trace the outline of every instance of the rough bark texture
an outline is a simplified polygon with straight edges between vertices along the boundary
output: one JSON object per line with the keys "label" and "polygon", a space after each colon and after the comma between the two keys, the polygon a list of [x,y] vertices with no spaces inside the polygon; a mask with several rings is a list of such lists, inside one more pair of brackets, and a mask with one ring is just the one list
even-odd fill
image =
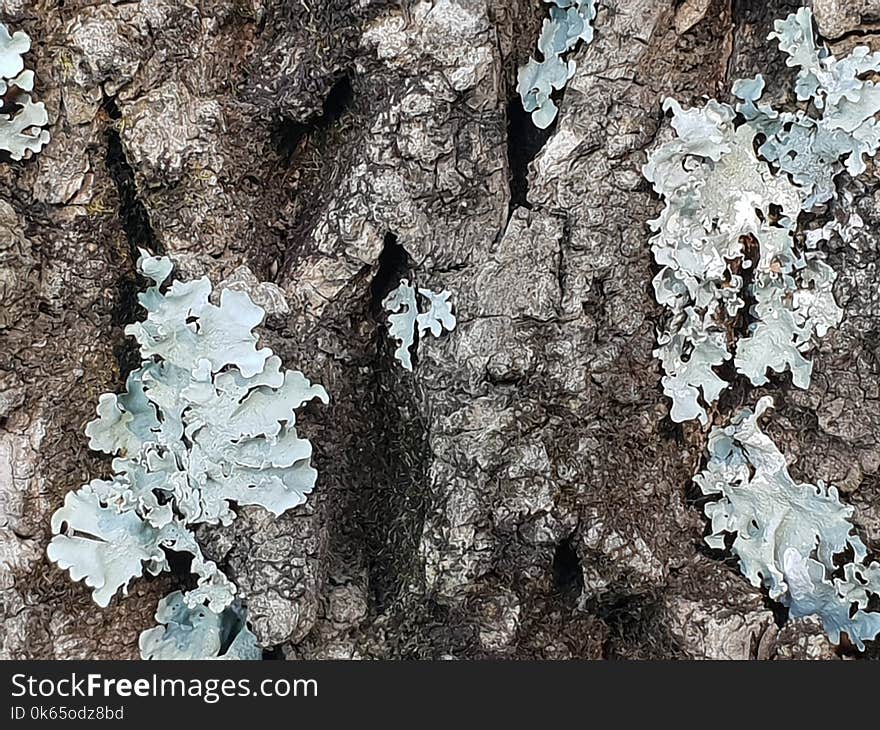
{"label": "rough bark texture", "polygon": [[[595,43],[579,50],[557,123],[545,134],[531,126],[514,91],[516,67],[531,53],[547,6],[537,0],[330,0],[324,4],[294,0],[0,0],[0,19],[35,40],[29,61],[53,120],[51,145],[30,161],[0,164],[0,656],[11,658],[136,657],[138,632],[152,624],[156,601],[185,577],[142,579],[105,611],[45,558],[50,516],[68,491],[111,468],[88,449],[83,431],[101,392],[118,391],[137,354],[122,327],[137,318],[136,247],[171,254],[183,274],[225,279],[242,266],[284,290],[291,311],[270,316],[261,333],[286,363],[328,387],[333,403],[307,409],[301,430],[315,443],[319,485],[307,506],[279,518],[246,508],[232,527],[202,534],[207,551],[242,589],[255,633],[273,657],[830,658],[840,655],[813,623],[790,622],[740,576],[733,561],[704,547],[705,522],[690,482],[704,452],[707,432],[671,423],[652,352],[660,309],[652,299],[647,223],[660,206],[639,172],[647,153],[668,131],[659,106],[666,95],[691,104],[706,95],[727,100],[731,79],[761,70],[777,86],[790,74],[766,38],[773,20],[797,8],[798,0],[600,0]],[[784,376],[757,392],[737,387],[722,400],[714,422],[767,391],[780,405],[770,428],[800,477],[837,483],[857,508],[857,520],[870,544],[880,543],[880,253],[880,181],[872,170],[849,188],[868,226],[855,245],[830,252],[846,322],[816,350],[813,386],[799,393]],[[379,302],[403,275],[453,292],[460,325],[453,335],[423,343],[414,376],[395,365]],[[880,44],[880,2],[814,0],[819,27],[836,48]]]}

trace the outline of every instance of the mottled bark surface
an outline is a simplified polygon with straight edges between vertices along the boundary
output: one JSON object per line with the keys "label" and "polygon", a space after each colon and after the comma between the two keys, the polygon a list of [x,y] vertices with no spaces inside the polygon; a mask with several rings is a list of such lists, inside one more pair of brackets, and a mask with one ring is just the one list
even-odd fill
{"label": "mottled bark surface", "polygon": [[[660,109],[663,97],[728,99],[731,80],[760,70],[779,89],[790,73],[766,38],[773,21],[800,5],[796,0],[600,0],[595,43],[577,50],[577,72],[565,91],[558,121],[546,134],[531,126],[514,91],[516,69],[532,51],[547,6],[537,0],[331,0],[323,4],[293,0],[0,0],[0,20],[31,35],[38,96],[50,109],[52,143],[31,161],[0,163],[0,656],[12,658],[133,657],[158,600],[187,574],[138,580],[105,611],[45,558],[50,516],[67,492],[111,467],[88,449],[82,432],[102,391],[119,391],[138,354],[122,327],[137,318],[136,248],[171,254],[183,276],[209,274],[215,282],[252,274],[282,288],[289,306],[269,316],[261,334],[287,364],[328,387],[332,405],[307,407],[301,431],[315,443],[319,485],[307,505],[275,520],[260,509],[243,509],[232,527],[201,532],[208,555],[223,565],[246,599],[253,629],[271,657],[830,658],[839,655],[815,625],[786,618],[740,576],[734,561],[703,546],[706,523],[690,481],[705,451],[706,431],[671,423],[652,350],[661,308],[653,301],[647,222],[661,207],[639,172],[648,152],[669,134]],[[870,545],[880,544],[880,247],[880,183],[872,167],[861,181],[845,183],[867,225],[854,244],[830,252],[845,322],[820,343],[811,390],[795,391],[786,374],[759,391],[732,388],[712,415],[718,425],[736,408],[770,392],[780,406],[768,429],[792,461],[795,477],[833,481],[857,507],[856,519]],[[453,334],[423,343],[414,375],[395,365],[379,302],[404,277],[453,292],[460,324]],[[819,27],[835,48],[880,43],[880,3],[814,0]]]}

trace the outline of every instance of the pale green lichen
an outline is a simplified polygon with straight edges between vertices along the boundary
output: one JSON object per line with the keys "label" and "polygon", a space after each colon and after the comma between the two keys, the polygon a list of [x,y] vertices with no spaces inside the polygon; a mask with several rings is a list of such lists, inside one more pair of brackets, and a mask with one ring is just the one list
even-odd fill
{"label": "pale green lichen", "polygon": [[389,314],[389,322],[388,333],[390,337],[396,340],[398,344],[394,352],[395,357],[406,370],[412,371],[411,349],[415,341],[418,312],[415,289],[411,286],[407,280],[402,280],[399,286],[388,295],[382,302],[383,307]]}
{"label": "pale green lichen", "polygon": [[704,511],[711,521],[711,533],[705,540],[714,549],[725,549],[727,535],[733,537],[731,550],[739,559],[741,571],[753,586],[767,588],[770,597],[788,607],[792,618],[815,616],[821,620],[831,640],[838,643],[842,632],[860,649],[880,632],[880,613],[866,610],[870,595],[880,596],[880,565],[866,562],[867,550],[851,522],[853,508],[842,503],[836,489],[822,484],[797,483],[791,476],[784,456],[769,436],[760,430],[759,419],[773,406],[772,398],[760,399],[755,410],[745,409],[735,416],[728,427],[713,430],[709,438],[707,467],[694,479],[704,495],[719,498],[707,504]]}
{"label": "pale green lichen", "polygon": [[437,293],[425,288],[418,288],[419,295],[428,301],[427,311],[419,312],[415,288],[406,280],[402,280],[399,286],[388,295],[382,302],[384,308],[389,314],[388,334],[398,343],[395,352],[395,357],[405,369],[412,371],[412,347],[417,344],[416,338],[423,336],[429,332],[435,337],[440,337],[444,330],[451,331],[455,329],[456,321],[449,298],[451,294],[448,290]]}
{"label": "pale green lichen", "polygon": [[[762,100],[765,85],[762,76],[735,82],[736,107],[710,100],[704,107],[686,110],[673,100],[665,101],[676,136],[651,154],[643,173],[666,202],[660,217],[653,221],[652,251],[661,270],[653,280],[657,301],[671,310],[655,353],[664,366],[663,390],[672,400],[671,418],[678,422],[696,418],[708,424],[708,409],[728,385],[716,368],[728,360],[756,386],[768,383],[768,373],[790,371],[795,387],[807,388],[813,367],[804,354],[843,318],[831,292],[837,275],[823,260],[819,245],[836,231],[828,227],[806,232],[805,214],[836,198],[835,178],[846,168],[853,176],[865,170],[864,156],[873,156],[880,146],[880,130],[875,117],[880,109],[880,89],[863,76],[880,70],[880,56],[860,47],[841,60],[814,44],[811,12],[805,8],[777,24],[774,34],[790,65],[798,68],[796,96],[810,106],[791,112],[779,110]],[[748,297],[752,299],[748,335],[735,340],[732,325]]]}
{"label": "pale green lichen", "polygon": [[48,557],[92,588],[95,602],[104,607],[120,589],[125,593],[130,581],[146,572],[154,575],[169,569],[165,550],[191,554],[196,586],[180,596],[188,609],[199,612],[201,631],[220,625],[219,617],[234,603],[236,588],[212,560],[206,560],[191,528],[198,524],[229,524],[236,516],[234,505],[260,505],[277,516],[303,503],[315,484],[316,472],[310,463],[311,444],[297,435],[295,411],[313,398],[328,402],[327,392],[297,371],[282,371],[280,359],[267,348],[258,349],[255,329],[265,314],[245,293],[225,290],[214,305],[211,282],[206,278],[163,286],[173,267],[169,259],[142,255],[139,270],[155,283],[138,297],[148,316],[125,330],[139,341],[143,363],[127,377],[125,393],[100,396],[95,419],[85,428],[91,448],[114,456],[112,479],[95,480],[69,495],[52,519],[53,538],[48,547]]}
{"label": "pale green lichen", "polygon": [[[666,102],[676,136],[651,154],[643,172],[666,203],[661,215],[651,223],[653,256],[661,268],[653,282],[657,300],[671,311],[654,352],[664,365],[663,390],[672,399],[671,418],[678,422],[696,418],[708,425],[710,408],[729,384],[718,372],[727,360],[756,387],[769,383],[768,373],[790,371],[794,386],[808,388],[813,364],[804,356],[816,340],[841,322],[843,314],[832,293],[837,275],[823,259],[821,245],[835,235],[848,242],[863,223],[856,213],[813,227],[814,214],[838,200],[837,177],[845,170],[853,177],[865,171],[865,160],[880,149],[880,90],[870,78],[880,70],[880,55],[859,47],[840,60],[814,41],[811,10],[804,8],[776,24],[770,39],[776,39],[790,66],[798,69],[795,86],[799,108],[781,111],[763,99],[765,83],[761,75],[734,83],[735,106],[710,101],[702,108],[683,110],[673,99]],[[853,508],[841,502],[836,488],[795,482],[782,453],[757,423],[773,402],[766,397],[734,417],[728,427],[710,432],[708,464],[695,479],[703,494],[716,499],[704,507],[713,527],[706,543],[722,551],[729,543],[747,580],[787,607],[792,618],[817,617],[834,643],[844,632],[859,649],[880,633],[880,613],[868,609],[880,596],[880,564],[867,562],[867,550],[851,523]],[[734,335],[743,313],[751,318],[745,336]]]}
{"label": "pale green lichen", "polygon": [[45,105],[41,102],[33,102],[31,95],[34,85],[34,71],[25,70],[23,56],[30,50],[31,44],[29,36],[21,30],[10,34],[6,26],[0,23],[0,95],[3,99],[4,112],[0,113],[0,150],[5,151],[12,160],[19,161],[32,154],[39,153],[50,140],[49,132],[44,129],[49,120]]}
{"label": "pale green lichen", "polygon": [[517,88],[525,110],[531,114],[534,124],[541,129],[547,128],[556,117],[558,109],[551,97],[552,92],[562,90],[577,68],[573,60],[564,58],[574,49],[579,42],[590,43],[593,38],[593,21],[596,15],[595,0],[544,0],[551,4],[548,18],[544,20],[538,43],[538,48],[543,58],[540,62],[532,58],[519,71]]}
{"label": "pale green lichen", "polygon": [[155,616],[158,626],[143,632],[138,640],[142,658],[154,660],[201,660],[208,659],[231,660],[256,660],[261,658],[262,651],[246,624],[245,615],[240,606],[234,604],[217,613],[200,606],[190,607],[184,599],[182,593],[178,591],[168,595],[159,602]]}

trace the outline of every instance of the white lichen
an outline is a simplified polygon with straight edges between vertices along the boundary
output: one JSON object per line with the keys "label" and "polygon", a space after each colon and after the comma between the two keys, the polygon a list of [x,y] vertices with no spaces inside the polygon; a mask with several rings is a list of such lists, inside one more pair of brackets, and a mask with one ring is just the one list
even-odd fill
{"label": "white lichen", "polygon": [[199,606],[192,608],[185,601],[181,592],[176,591],[163,598],[159,603],[155,616],[158,626],[143,632],[138,640],[143,659],[161,660],[256,660],[261,658],[262,652],[255,637],[246,625],[245,614],[238,604],[234,604],[218,613]]}
{"label": "white lichen", "polygon": [[[653,221],[652,251],[661,269],[653,281],[657,301],[669,309],[669,316],[658,338],[657,357],[664,363],[663,391],[672,399],[671,417],[678,422],[696,418],[707,425],[709,408],[728,385],[716,369],[728,360],[756,386],[768,383],[768,373],[790,371],[795,387],[808,388],[813,365],[804,357],[816,340],[841,322],[842,312],[832,296],[836,273],[825,263],[819,245],[834,233],[849,234],[827,226],[817,231],[805,231],[805,214],[836,198],[835,178],[845,169],[854,176],[865,170],[864,156],[873,156],[880,145],[880,128],[875,117],[880,108],[880,89],[863,75],[880,70],[880,55],[859,47],[843,59],[835,59],[826,48],[815,46],[810,9],[804,9],[777,24],[773,35],[792,66],[799,68],[795,87],[797,99],[808,104],[795,112],[779,111],[761,100],[765,85],[761,76],[734,83],[736,106],[710,101],[702,108],[684,110],[672,99],[665,101],[676,136],[652,153],[643,173],[666,204],[659,218]],[[738,339],[734,335],[736,319],[749,316],[748,334]],[[741,311],[747,298],[754,302],[747,312]]]}
{"label": "white lichen", "polygon": [[518,70],[518,89],[525,111],[531,113],[534,124],[541,129],[548,128],[557,115],[558,109],[551,97],[552,92],[563,89],[576,70],[575,62],[567,57],[580,41],[590,43],[593,38],[593,21],[596,15],[595,0],[544,0],[551,4],[548,18],[544,20],[538,43],[538,48],[543,58],[540,62],[531,57],[527,64]]}
{"label": "white lichen", "polygon": [[395,357],[406,370],[412,371],[412,347],[417,344],[417,338],[429,332],[435,337],[440,337],[444,330],[451,331],[455,329],[456,321],[449,299],[452,294],[448,291],[436,293],[426,288],[418,288],[419,295],[428,301],[428,309],[420,314],[415,290],[408,280],[403,280],[382,302],[383,307],[389,314],[388,334],[398,343],[395,352]]}
{"label": "white lichen", "polygon": [[53,537],[47,549],[50,559],[92,588],[97,605],[105,606],[120,589],[125,593],[130,581],[146,572],[154,575],[169,569],[165,550],[192,554],[191,570],[198,578],[196,586],[180,598],[190,610],[199,612],[201,627],[220,625],[218,617],[234,603],[236,588],[214,562],[205,559],[192,528],[197,524],[228,524],[236,518],[235,505],[260,505],[277,516],[303,503],[315,484],[316,472],[310,463],[311,443],[297,436],[295,410],[311,399],[328,402],[327,392],[297,371],[281,369],[281,360],[267,348],[257,349],[258,336],[253,331],[265,314],[245,293],[224,289],[217,305],[211,302],[212,286],[207,278],[164,285],[172,270],[171,260],[142,254],[138,269],[155,283],[138,297],[148,317],[125,328],[139,343],[143,363],[128,376],[125,393],[101,395],[97,408],[98,418],[85,427],[91,448],[114,456],[112,479],[96,480],[69,494],[52,519]]}
{"label": "white lichen", "polygon": [[12,160],[18,161],[40,152],[50,139],[49,132],[44,128],[49,121],[45,105],[41,102],[34,102],[31,96],[34,86],[34,73],[30,70],[25,70],[23,56],[30,50],[31,41],[28,35],[20,30],[10,35],[6,26],[0,23],[0,94],[3,110],[0,114],[0,150],[5,151]]}
{"label": "white lichen", "polygon": [[788,607],[792,618],[819,617],[832,641],[838,643],[842,632],[860,649],[880,632],[880,613],[866,610],[870,595],[880,596],[880,564],[865,562],[867,550],[851,522],[853,508],[842,503],[836,489],[822,484],[797,483],[791,476],[784,456],[769,436],[760,430],[759,419],[773,406],[772,398],[761,398],[755,410],[745,409],[735,416],[728,427],[714,429],[709,438],[709,459],[704,471],[694,479],[704,495],[719,498],[706,505],[705,512],[711,521],[711,533],[705,540],[714,549],[724,549],[728,535],[732,537],[732,551],[739,559],[741,571],[753,586],[767,588],[770,597]]}

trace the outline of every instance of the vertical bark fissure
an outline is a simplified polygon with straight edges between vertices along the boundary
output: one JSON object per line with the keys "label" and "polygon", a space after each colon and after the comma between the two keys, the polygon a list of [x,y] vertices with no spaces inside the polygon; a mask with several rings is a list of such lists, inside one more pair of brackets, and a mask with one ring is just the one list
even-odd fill
{"label": "vertical bark fissure", "polygon": [[[429,461],[428,428],[423,412],[424,396],[420,395],[417,372],[406,372],[394,358],[392,352],[395,345],[387,335],[387,314],[381,304],[386,295],[398,285],[401,279],[411,277],[412,261],[395,234],[387,232],[370,290],[371,310],[377,322],[375,361],[370,392],[364,395],[361,408],[370,415],[369,464],[372,485],[361,492],[357,501],[359,521],[362,527],[373,607],[379,613],[393,610],[407,584],[416,578],[416,557],[427,505],[427,466]],[[417,356],[413,354],[413,364],[417,369]]]}

